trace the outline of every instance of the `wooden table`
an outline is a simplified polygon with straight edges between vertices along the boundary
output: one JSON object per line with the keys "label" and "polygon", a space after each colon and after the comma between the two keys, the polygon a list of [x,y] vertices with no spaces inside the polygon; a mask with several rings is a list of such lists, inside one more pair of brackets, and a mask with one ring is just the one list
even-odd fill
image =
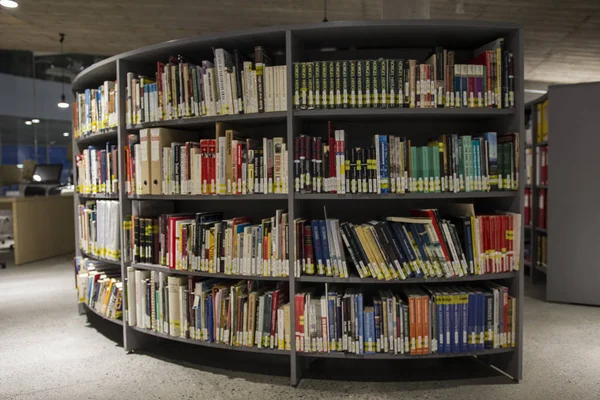
{"label": "wooden table", "polygon": [[74,250],[73,196],[40,196],[38,197],[0,197],[0,209],[7,210],[12,210],[14,246],[14,263],[18,265],[75,251]]}

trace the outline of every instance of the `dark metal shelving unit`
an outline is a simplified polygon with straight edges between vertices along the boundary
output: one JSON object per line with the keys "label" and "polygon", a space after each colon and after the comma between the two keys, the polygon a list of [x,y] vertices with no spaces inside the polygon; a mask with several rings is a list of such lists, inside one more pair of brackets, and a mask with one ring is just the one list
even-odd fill
{"label": "dark metal shelving unit", "polygon": [[[414,139],[424,140],[432,133],[468,129],[475,132],[496,131],[500,132],[517,131],[523,133],[524,121],[522,28],[514,24],[474,21],[405,20],[401,21],[338,22],[294,26],[261,28],[235,33],[181,39],[134,50],[103,60],[80,73],[73,82],[73,90],[77,91],[96,86],[109,79],[118,81],[118,129],[105,134],[74,141],[74,149],[90,143],[117,139],[120,150],[126,146],[128,134],[144,128],[165,127],[184,129],[210,129],[215,122],[226,122],[236,125],[276,130],[286,129],[286,143],[294,143],[295,137],[306,132],[305,127],[323,126],[328,119],[339,123],[376,125],[384,132],[414,132]],[[408,54],[415,51],[413,57],[421,57],[418,52],[438,46],[459,50],[467,60],[471,54],[466,49],[474,49],[498,37],[505,38],[505,47],[515,54],[515,109],[427,109],[389,108],[293,110],[292,63],[315,59],[324,37],[334,46],[351,49],[344,52],[343,58],[366,58],[359,48],[370,48],[374,42],[381,48],[400,49]],[[125,114],[127,73],[151,73],[159,60],[163,60],[174,54],[192,54],[196,57],[211,57],[213,47],[235,48],[259,45],[284,49],[287,68],[287,112],[179,119],[126,126]],[[254,201],[275,200],[287,201],[289,223],[298,217],[314,217],[322,208],[313,206],[318,200],[335,201],[334,212],[357,212],[365,215],[382,210],[392,212],[408,201],[454,202],[479,201],[495,208],[523,213],[524,168],[521,168],[519,191],[452,193],[411,193],[396,195],[294,193],[293,173],[288,178],[289,194],[233,196],[126,196],[125,179],[119,179],[119,196],[121,207],[121,220],[133,213],[135,201],[205,201],[216,202],[222,200],[249,201],[248,205],[255,205]],[[234,347],[175,337],[124,324],[123,341],[126,352],[155,345],[155,337],[202,346],[269,354],[282,354],[290,358],[290,383],[297,386],[307,365],[306,357],[381,359],[409,359],[485,356],[485,360],[518,381],[523,377],[523,269],[514,272],[440,280],[431,279],[384,282],[392,285],[406,283],[440,283],[479,282],[501,280],[517,300],[516,348],[494,349],[468,353],[432,354],[402,357],[385,354],[358,356],[341,353],[299,353],[292,339],[290,351]],[[289,296],[292,300],[298,288],[306,284],[348,283],[359,284],[383,284],[379,281],[315,277],[254,277],[222,274],[221,278],[285,281],[289,283]],[[186,275],[212,276],[216,274],[170,270],[165,267],[148,264],[133,264],[137,268]],[[125,177],[125,166],[123,152],[119,152],[119,177]],[[121,276],[126,280],[128,263],[121,262]],[[293,157],[288,157],[288,170],[293,171]],[[290,321],[295,322],[295,309],[290,307]],[[377,207],[370,207],[370,203],[356,200],[376,201]],[[80,199],[75,195],[75,214]],[[524,140],[519,153],[524,155]],[[523,253],[518,256],[523,266]]]}

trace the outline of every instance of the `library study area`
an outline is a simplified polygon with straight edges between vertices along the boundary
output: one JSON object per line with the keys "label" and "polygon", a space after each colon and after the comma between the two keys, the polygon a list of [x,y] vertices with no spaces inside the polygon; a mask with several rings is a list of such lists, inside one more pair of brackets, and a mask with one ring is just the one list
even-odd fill
{"label": "library study area", "polygon": [[543,0],[362,0],[314,0],[292,4],[263,1],[180,4],[175,7],[165,0],[81,2],[0,0],[0,357],[0,399],[144,398],[149,399],[448,399],[599,399],[600,279],[595,255],[600,219],[594,182],[598,171],[600,67],[600,7],[592,0],[564,2],[550,10]]}

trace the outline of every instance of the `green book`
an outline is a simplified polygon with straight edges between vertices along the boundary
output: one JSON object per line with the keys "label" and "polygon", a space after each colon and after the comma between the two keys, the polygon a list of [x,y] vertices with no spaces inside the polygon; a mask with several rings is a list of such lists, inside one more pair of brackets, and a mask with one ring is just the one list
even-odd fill
{"label": "green book", "polygon": [[328,81],[328,87],[329,93],[327,102],[328,108],[335,108],[335,62],[331,61],[327,61]]}
{"label": "green book", "polygon": [[461,137],[462,142],[464,162],[465,176],[465,190],[468,192],[473,191],[473,173],[474,169],[473,165],[472,142],[472,138],[469,134]]}
{"label": "green book", "polygon": [[350,90],[349,83],[350,72],[349,70],[350,68],[348,59],[341,62],[342,72],[342,108],[349,108],[350,102]]}
{"label": "green book", "polygon": [[371,87],[372,88],[371,101],[372,107],[377,108],[379,105],[379,101],[380,89],[379,85],[380,79],[379,68],[379,64],[378,60],[371,60],[371,76],[372,80]]}
{"label": "green book", "polygon": [[417,152],[417,146],[411,146],[410,153],[411,151],[411,175],[410,179],[411,183],[411,192],[419,192],[419,173]]}
{"label": "green book", "polygon": [[342,62],[338,60],[339,61],[334,61],[334,68],[335,68],[334,72],[335,80],[334,78],[335,92],[335,108],[342,108],[342,70],[341,66]]}
{"label": "green book", "polygon": [[404,61],[400,59],[395,61],[396,69],[395,75],[396,77],[396,107],[402,108],[404,105]]}
{"label": "green book", "polygon": [[308,103],[308,109],[315,109],[314,98],[314,62],[308,62],[306,63],[307,73],[307,81]]}
{"label": "green book", "polygon": [[465,191],[465,174],[464,149],[462,141],[462,137],[459,136],[457,142],[457,153],[458,175],[458,179],[459,191]]}
{"label": "green book", "polygon": [[327,108],[328,106],[329,82],[328,77],[329,76],[328,71],[328,65],[326,61],[322,61],[318,63],[322,66],[320,67],[321,81],[321,91],[320,100],[321,108]]}
{"label": "green book", "polygon": [[357,107],[357,101],[356,97],[357,91],[357,65],[360,61],[353,60],[349,62],[350,64],[350,71],[349,75],[350,85],[350,107],[353,108]]}
{"label": "green book", "polygon": [[364,105],[364,72],[365,60],[357,60],[356,63],[356,103],[358,108],[362,108]]}
{"label": "green book", "polygon": [[294,100],[293,98],[294,105],[294,109],[300,109],[300,63],[297,62],[293,64],[294,80]]}
{"label": "green book", "polygon": [[322,108],[321,98],[322,90],[321,88],[322,82],[321,76],[322,62],[316,60],[314,63],[314,104],[315,108]]}
{"label": "green book", "polygon": [[423,192],[426,193],[433,191],[430,184],[432,175],[430,169],[430,165],[429,146],[423,146],[419,147],[420,155],[421,174],[423,182]]}
{"label": "green book", "polygon": [[393,108],[398,106],[397,101],[397,91],[396,86],[397,82],[396,73],[396,60],[386,60],[387,66],[388,76],[387,80],[388,86],[387,97],[386,102],[387,100],[388,107]]}
{"label": "green book", "polygon": [[388,81],[387,76],[388,78],[387,60],[381,58],[378,60],[379,68],[379,85],[378,89],[379,95],[378,94],[379,106],[381,108],[387,108],[388,98],[387,99],[388,93]]}
{"label": "green book", "polygon": [[370,60],[364,60],[364,91],[363,106],[370,109],[372,102],[371,103],[372,90],[372,77],[371,79],[372,71],[372,64]]}
{"label": "green book", "polygon": [[308,96],[307,89],[308,91],[307,80],[307,63],[302,62],[300,66],[301,71],[300,78],[300,109],[307,109],[308,100]]}
{"label": "green book", "polygon": [[430,158],[430,165],[432,170],[433,184],[433,189],[430,188],[430,191],[435,192],[441,192],[441,182],[440,159],[440,149],[437,143],[431,146],[429,152]]}

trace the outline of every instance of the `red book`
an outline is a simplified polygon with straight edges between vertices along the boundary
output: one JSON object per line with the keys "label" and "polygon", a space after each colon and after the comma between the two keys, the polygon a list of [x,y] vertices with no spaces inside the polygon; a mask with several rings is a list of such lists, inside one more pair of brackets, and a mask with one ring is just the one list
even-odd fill
{"label": "red book", "polygon": [[[330,121],[328,121],[328,132],[329,154],[329,177],[331,182],[335,182],[336,174],[336,142],[334,132]],[[332,185],[330,193],[337,193],[336,185]]]}
{"label": "red book", "polygon": [[492,76],[491,53],[488,49],[485,52],[474,58],[470,62],[471,64],[482,65],[486,67],[486,78],[488,91],[484,97],[488,96],[487,97],[487,107],[492,108],[494,104],[494,98],[493,91],[494,93],[492,82]]}
{"label": "red book", "polygon": [[304,225],[303,235],[304,233],[303,247],[304,251],[303,252],[304,259],[306,260],[306,274],[310,275],[314,275],[314,267],[315,263],[313,243],[311,223],[306,224],[302,224]]}
{"label": "red book", "polygon": [[295,325],[296,351],[300,352],[304,352],[304,293],[299,293],[295,295]]}
{"label": "red book", "polygon": [[482,237],[483,249],[485,256],[485,273],[489,273],[492,271],[491,264],[492,260],[490,256],[490,249],[491,249],[490,245],[489,224],[489,216],[481,216],[481,233]]}
{"label": "red book", "polygon": [[531,225],[531,189],[529,188],[525,188],[524,193],[524,221],[525,225]]}
{"label": "red book", "polygon": [[208,171],[209,170],[208,178],[209,188],[209,194],[216,194],[216,139],[210,139],[209,142]]}
{"label": "red book", "polygon": [[507,233],[506,238],[508,255],[509,253],[507,271],[511,271],[515,262],[515,257],[520,256],[514,254],[514,237],[515,239],[514,230],[514,223],[512,215],[506,215],[507,227]]}
{"label": "red book", "polygon": [[275,339],[275,335],[277,324],[277,314],[279,295],[280,290],[278,289],[273,291],[272,298],[272,306],[270,312],[271,312],[270,337],[270,348],[277,348],[277,342]]}
{"label": "red book", "polygon": [[176,222],[180,220],[189,219],[194,218],[194,215],[186,214],[180,214],[168,216],[167,222],[168,226],[167,231],[167,245],[168,253],[167,262],[167,266],[172,269],[176,269],[176,254],[177,250],[176,245]]}

